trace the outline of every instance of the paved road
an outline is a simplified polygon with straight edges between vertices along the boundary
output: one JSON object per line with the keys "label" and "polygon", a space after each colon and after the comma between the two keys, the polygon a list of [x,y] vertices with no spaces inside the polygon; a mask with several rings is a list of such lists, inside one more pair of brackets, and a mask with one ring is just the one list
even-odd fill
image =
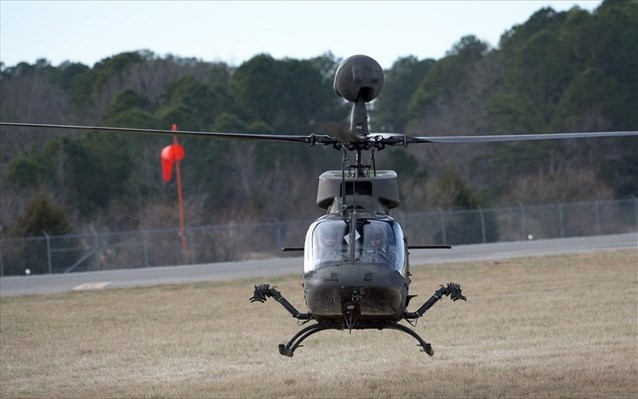
{"label": "paved road", "polygon": [[[39,275],[8,277],[0,278],[0,296],[9,296],[31,294],[44,294],[77,290],[183,283],[202,281],[215,281],[255,277],[255,283],[262,283],[262,277],[291,274],[302,274],[303,259],[298,257],[277,259],[179,266],[115,270],[49,275]],[[502,259],[518,257],[552,255],[579,252],[634,248],[637,254],[636,262],[638,268],[638,234],[624,234],[589,237],[468,245],[458,246],[451,249],[423,250],[411,250],[410,261],[412,265],[428,265],[469,261]]]}

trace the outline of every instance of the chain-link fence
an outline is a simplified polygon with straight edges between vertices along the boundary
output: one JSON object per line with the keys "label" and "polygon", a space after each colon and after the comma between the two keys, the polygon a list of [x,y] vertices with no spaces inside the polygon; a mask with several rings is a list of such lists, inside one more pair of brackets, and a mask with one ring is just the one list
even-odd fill
{"label": "chain-link fence", "polygon": [[[0,276],[31,274],[62,273],[79,271],[205,263],[275,257],[282,256],[281,247],[302,247],[306,231],[312,220],[297,221],[280,221],[264,223],[235,223],[184,228],[183,236],[179,229],[159,229],[121,232],[93,232],[85,234],[34,237],[0,240]],[[638,231],[638,199],[634,199],[507,207],[482,209],[409,213],[396,212],[392,214],[401,224],[410,244],[419,245],[449,244],[453,245],[492,242],[615,234]],[[292,256],[300,256],[299,251]]]}

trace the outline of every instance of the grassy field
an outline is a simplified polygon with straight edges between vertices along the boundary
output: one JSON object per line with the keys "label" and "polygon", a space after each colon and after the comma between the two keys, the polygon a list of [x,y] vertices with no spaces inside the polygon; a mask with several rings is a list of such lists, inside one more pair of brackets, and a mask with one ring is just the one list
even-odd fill
{"label": "grassy field", "polygon": [[254,284],[272,282],[299,310],[305,310],[299,276],[260,280],[240,280],[228,282],[77,292],[43,296],[4,297],[0,299],[0,397],[133,397],[137,398],[200,397],[266,398],[285,397],[456,397],[616,397],[637,398],[638,392],[638,255],[635,249],[552,257],[415,267],[411,293],[419,294],[410,310],[414,310],[442,284],[453,280],[462,283],[468,302],[440,301],[418,324],[417,331],[434,346],[434,358],[419,351],[415,340],[406,334],[390,330],[377,331],[325,332],[310,337],[291,359],[278,354],[277,344],[286,342],[299,328],[287,312],[276,302],[249,304]]}

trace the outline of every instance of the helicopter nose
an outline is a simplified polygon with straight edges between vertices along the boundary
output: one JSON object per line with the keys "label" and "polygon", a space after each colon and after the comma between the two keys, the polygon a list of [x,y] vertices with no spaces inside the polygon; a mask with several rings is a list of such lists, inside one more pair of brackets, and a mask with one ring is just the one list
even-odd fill
{"label": "helicopter nose", "polygon": [[394,319],[401,316],[401,306],[404,295],[405,280],[403,276],[385,265],[365,264],[346,264],[324,267],[304,275],[304,291],[307,307],[316,319],[340,319],[346,314],[372,319]]}

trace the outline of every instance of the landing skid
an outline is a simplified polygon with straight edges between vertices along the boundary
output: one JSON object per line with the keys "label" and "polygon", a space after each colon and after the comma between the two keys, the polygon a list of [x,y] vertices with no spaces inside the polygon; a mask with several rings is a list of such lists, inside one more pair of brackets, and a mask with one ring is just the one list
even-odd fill
{"label": "landing skid", "polygon": [[[342,330],[347,329],[342,322],[318,322],[301,330],[290,339],[288,343],[279,345],[279,351],[281,355],[292,357],[295,351],[305,339],[318,332],[326,330]],[[414,337],[420,343],[417,345],[422,347],[421,351],[426,353],[430,356],[433,356],[434,352],[431,345],[423,340],[416,332],[403,325],[389,321],[381,321],[379,322],[366,322],[356,323],[351,327],[356,330],[371,329],[375,329],[379,330],[386,329],[392,329],[404,332]]]}
{"label": "landing skid", "polygon": [[[392,320],[358,320],[352,317],[348,317],[343,320],[327,321],[319,321],[302,329],[291,338],[288,343],[279,345],[280,354],[291,357],[304,340],[316,333],[326,330],[337,330],[390,329],[401,331],[410,335],[418,341],[421,351],[433,356],[434,352],[431,344],[426,342],[413,330]],[[447,286],[442,286],[415,312],[404,312],[403,319],[412,324],[444,296],[449,296],[453,301],[467,299],[462,294],[460,285],[450,282]],[[274,288],[266,284],[255,286],[254,296],[250,298],[251,302],[258,301],[264,303],[270,296],[278,302],[293,316],[304,323],[315,319],[311,313],[301,313]]]}

